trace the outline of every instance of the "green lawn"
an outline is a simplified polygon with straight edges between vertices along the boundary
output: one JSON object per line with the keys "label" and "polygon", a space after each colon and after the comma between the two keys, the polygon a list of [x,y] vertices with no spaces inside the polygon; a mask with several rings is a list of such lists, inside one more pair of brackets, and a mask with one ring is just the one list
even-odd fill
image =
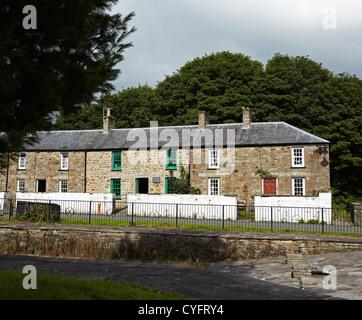
{"label": "green lawn", "polygon": [[60,276],[55,276],[37,275],[37,289],[24,289],[22,284],[24,279],[27,275],[20,272],[4,271],[0,271],[0,300],[182,300],[184,298],[174,293],[166,293],[146,288],[136,285],[128,285],[120,283],[101,280],[84,280],[71,278]]}

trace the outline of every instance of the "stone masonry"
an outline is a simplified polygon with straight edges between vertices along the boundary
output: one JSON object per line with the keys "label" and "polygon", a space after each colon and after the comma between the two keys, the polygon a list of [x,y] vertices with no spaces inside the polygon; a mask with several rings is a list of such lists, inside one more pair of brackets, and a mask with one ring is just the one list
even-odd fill
{"label": "stone masonry", "polygon": [[[122,154],[122,170],[112,170],[112,151],[69,152],[69,170],[60,170],[60,152],[26,152],[26,170],[17,170],[17,162],[10,166],[8,189],[11,197],[15,193],[18,179],[25,179],[25,192],[37,192],[37,181],[42,179],[46,180],[46,192],[59,192],[59,180],[68,180],[68,192],[107,193],[111,191],[111,179],[122,179],[122,194],[130,194],[135,193],[135,178],[149,178],[149,194],[165,194],[165,178],[169,176],[169,171],[166,167],[166,150],[157,150],[158,160],[151,159],[151,153],[156,151],[138,151],[137,160],[133,160],[134,154],[130,151],[124,150]],[[283,146],[279,147],[248,147],[235,149],[235,163],[231,165],[232,170],[218,169],[208,169],[207,160],[208,149],[201,149],[201,164],[193,163],[189,166],[185,164],[185,169],[191,169],[191,186],[201,189],[201,194],[208,194],[208,178],[216,177],[220,179],[220,194],[233,196],[237,195],[239,200],[246,200],[248,204],[254,203],[254,195],[262,195],[262,187],[263,179],[255,172],[257,168],[265,168],[270,172],[271,176],[277,179],[277,195],[292,195],[292,177],[305,177],[306,196],[315,196],[322,190],[329,189],[329,166],[324,167],[320,164],[321,160],[317,146],[305,146],[305,168],[291,168],[291,146]],[[0,179],[0,189],[5,189],[5,179]],[[225,157],[221,156],[220,162],[230,166]],[[181,160],[186,150],[179,150],[178,156]],[[180,161],[178,169],[174,170],[175,176],[179,175]],[[221,153],[226,155],[228,150],[224,149]],[[154,177],[161,179],[153,181]]]}
{"label": "stone masonry", "polygon": [[349,238],[337,237],[284,234],[250,233],[246,232],[234,233],[199,231],[166,230],[127,228],[104,228],[48,225],[42,226],[23,224],[16,225],[0,225],[0,254],[23,254],[62,257],[70,257],[113,260],[131,260],[135,259],[145,261],[203,261],[207,262],[224,261],[236,261],[248,259],[271,257],[284,257],[291,254],[306,255],[337,252],[349,252],[362,250],[362,240]]}
{"label": "stone masonry", "polygon": [[[330,169],[328,152],[321,152],[321,146],[328,148],[328,141],[319,138],[283,123],[271,123],[274,131],[270,134],[270,124],[266,123],[253,124],[251,111],[245,107],[243,124],[233,124],[232,130],[237,133],[236,140],[241,141],[247,140],[252,142],[237,144],[234,149],[230,145],[212,148],[219,151],[219,166],[210,169],[209,148],[205,145],[195,148],[184,148],[178,144],[177,153],[177,167],[174,171],[174,176],[179,176],[181,164],[190,172],[191,185],[205,194],[209,193],[209,178],[218,178],[218,194],[223,195],[237,196],[238,200],[244,200],[249,205],[253,205],[255,196],[264,194],[264,178],[275,178],[277,196],[290,196],[293,192],[293,178],[303,178],[305,196],[317,196],[320,191],[330,191]],[[60,192],[60,181],[67,181],[67,192],[78,193],[111,193],[112,179],[121,179],[121,194],[136,194],[136,179],[148,178],[148,194],[166,194],[166,179],[170,174],[166,166],[167,148],[159,146],[155,149],[133,151],[126,147],[128,141],[122,129],[114,129],[114,120],[107,109],[107,115],[104,119],[104,130],[42,132],[45,142],[24,151],[26,155],[26,169],[20,169],[18,159],[10,163],[8,174],[0,175],[0,191],[8,191],[10,197],[14,197],[18,187],[18,180],[25,181],[24,192],[39,192],[39,183],[46,184],[45,192]],[[207,112],[199,112],[199,126],[192,127],[199,135],[208,130],[216,136],[215,131],[227,127],[223,125],[210,125]],[[292,147],[302,148],[303,152],[303,167],[292,166]],[[112,152],[122,152],[122,170],[112,170]],[[62,171],[61,164],[62,152],[68,155],[68,169]],[[174,132],[180,135],[181,127],[169,127]],[[256,172],[257,168],[263,170],[264,176]],[[296,141],[296,143],[288,143],[284,141]],[[190,131],[190,126],[184,128]],[[261,145],[260,138],[264,141]],[[304,136],[304,140],[299,139]]]}
{"label": "stone masonry", "polygon": [[[149,178],[149,193],[154,194],[165,194],[165,178],[170,176],[169,170],[166,167],[166,150],[158,150],[155,157],[155,151],[138,151],[135,159],[133,152],[126,150],[122,152],[122,170],[112,170],[112,151],[69,152],[69,170],[60,170],[61,152],[26,152],[26,169],[19,171],[17,161],[11,162],[9,173],[8,189],[10,197],[14,196],[17,189],[17,179],[25,179],[25,192],[37,192],[37,180],[46,180],[46,192],[59,192],[59,180],[68,180],[68,192],[81,193],[85,192],[94,193],[107,193],[111,192],[111,179],[122,179],[122,194],[130,194],[135,193],[135,178]],[[5,191],[5,178],[3,175],[0,179],[0,189]],[[179,170],[174,170],[174,176],[179,176]],[[160,179],[154,182],[152,177],[159,177]],[[180,152],[179,158],[182,159],[182,153]],[[151,152],[154,157],[151,161]],[[129,160],[130,156],[133,160]]]}
{"label": "stone masonry", "polygon": [[[329,166],[321,166],[324,156],[319,154],[317,145],[313,146],[304,146],[305,163],[305,167],[299,168],[291,168],[291,150],[292,146],[268,147],[248,147],[235,149],[235,164],[233,170],[219,170],[209,169],[207,165],[207,150],[203,149],[202,160],[202,164],[191,164],[191,184],[195,187],[200,189],[202,194],[207,194],[208,178],[219,177],[221,187],[220,194],[227,195],[237,195],[239,200],[246,200],[248,204],[254,203],[254,196],[263,194],[262,186],[264,178],[254,172],[258,167],[268,171],[272,177],[277,179],[277,195],[292,195],[292,178],[299,177],[305,179],[306,196],[317,196],[320,191],[329,189],[330,185],[330,175]],[[231,165],[226,161],[227,149],[223,149],[220,163],[226,167]]]}
{"label": "stone masonry", "polygon": [[[59,180],[68,180],[68,192],[74,192],[79,193],[84,192],[85,162],[85,152],[69,152],[69,170],[61,170],[60,164],[61,160],[61,152],[26,152],[26,169],[24,170],[18,169],[18,162],[14,161],[10,163],[9,170],[8,190],[10,197],[14,196],[17,189],[17,180],[21,179],[25,179],[25,192],[37,192],[37,180],[46,180],[46,192],[59,192]],[[5,176],[0,176],[0,189],[5,190]]]}

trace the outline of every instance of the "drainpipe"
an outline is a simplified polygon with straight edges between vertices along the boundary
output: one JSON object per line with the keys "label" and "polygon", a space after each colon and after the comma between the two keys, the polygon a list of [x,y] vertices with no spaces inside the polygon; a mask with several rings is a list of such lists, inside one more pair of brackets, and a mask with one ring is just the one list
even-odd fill
{"label": "drainpipe", "polygon": [[87,189],[86,185],[87,179],[86,179],[87,163],[87,151],[85,151],[84,154],[85,154],[84,157],[84,192],[85,194]]}
{"label": "drainpipe", "polygon": [[8,192],[8,186],[9,170],[9,153],[7,153],[7,168],[6,181],[5,192]]}

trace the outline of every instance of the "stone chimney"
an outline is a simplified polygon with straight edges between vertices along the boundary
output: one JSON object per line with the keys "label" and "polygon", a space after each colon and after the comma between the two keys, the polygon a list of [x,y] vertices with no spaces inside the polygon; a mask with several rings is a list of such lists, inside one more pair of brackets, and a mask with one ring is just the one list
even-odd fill
{"label": "stone chimney", "polygon": [[248,108],[243,108],[243,127],[244,127],[248,128],[252,122],[252,113],[250,109]]}
{"label": "stone chimney", "polygon": [[199,128],[205,128],[209,123],[209,116],[208,112],[204,111],[199,111]]}
{"label": "stone chimney", "polygon": [[107,112],[106,116],[104,116],[103,121],[103,134],[108,134],[111,129],[115,129],[115,119],[112,115],[111,117],[111,110],[110,108],[106,108]]}

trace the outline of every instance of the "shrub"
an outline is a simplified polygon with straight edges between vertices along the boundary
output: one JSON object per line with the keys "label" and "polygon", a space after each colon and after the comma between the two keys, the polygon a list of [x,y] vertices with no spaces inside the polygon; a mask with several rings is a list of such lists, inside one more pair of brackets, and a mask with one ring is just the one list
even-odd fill
{"label": "shrub", "polygon": [[59,221],[60,217],[60,206],[54,204],[34,203],[24,202],[22,203],[18,203],[17,212],[17,219],[21,221],[36,222],[46,222],[53,223]]}
{"label": "shrub", "polygon": [[309,224],[319,224],[319,221],[316,219],[311,219],[306,222]]}

